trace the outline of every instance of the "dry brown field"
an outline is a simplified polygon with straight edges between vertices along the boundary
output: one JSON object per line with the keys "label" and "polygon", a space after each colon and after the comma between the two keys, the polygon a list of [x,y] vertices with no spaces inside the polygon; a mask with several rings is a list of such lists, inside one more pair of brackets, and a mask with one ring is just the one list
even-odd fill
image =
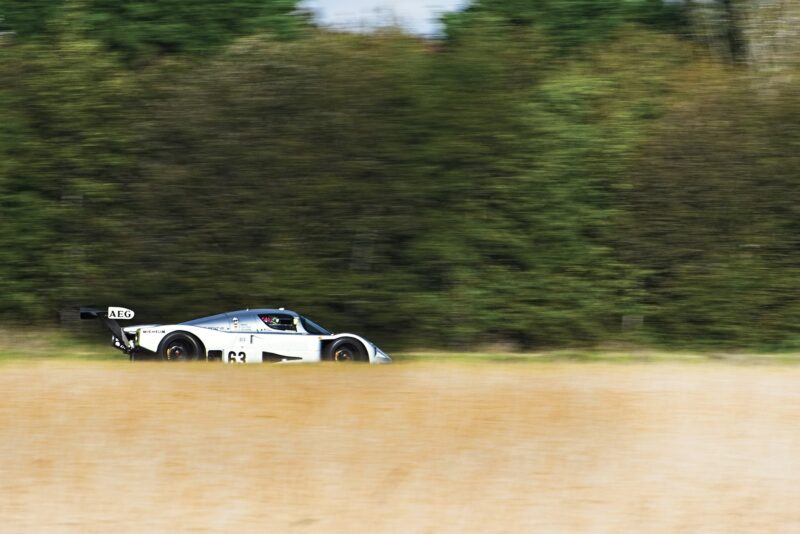
{"label": "dry brown field", "polygon": [[800,532],[800,367],[774,365],[554,363],[546,364],[404,364],[380,367],[323,365],[267,366],[173,365],[53,361],[28,364],[0,364],[0,532],[662,532]]}

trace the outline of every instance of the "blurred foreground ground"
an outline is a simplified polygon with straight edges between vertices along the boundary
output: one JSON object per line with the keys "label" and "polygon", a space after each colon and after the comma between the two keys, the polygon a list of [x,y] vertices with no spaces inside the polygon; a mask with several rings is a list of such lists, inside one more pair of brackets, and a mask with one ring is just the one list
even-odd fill
{"label": "blurred foreground ground", "polygon": [[268,532],[592,532],[649,531],[759,532],[800,531],[800,367],[706,364],[404,364],[375,368],[364,366],[242,366],[51,362],[0,365],[0,529],[4,532],[60,531],[101,532],[189,531]]}

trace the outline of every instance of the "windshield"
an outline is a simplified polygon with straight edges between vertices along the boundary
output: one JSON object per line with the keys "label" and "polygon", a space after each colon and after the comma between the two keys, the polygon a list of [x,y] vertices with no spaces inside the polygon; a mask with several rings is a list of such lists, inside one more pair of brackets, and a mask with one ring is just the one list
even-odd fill
{"label": "windshield", "polygon": [[300,316],[300,319],[304,328],[309,334],[322,335],[331,335],[332,333],[327,330],[313,321],[305,317]]}

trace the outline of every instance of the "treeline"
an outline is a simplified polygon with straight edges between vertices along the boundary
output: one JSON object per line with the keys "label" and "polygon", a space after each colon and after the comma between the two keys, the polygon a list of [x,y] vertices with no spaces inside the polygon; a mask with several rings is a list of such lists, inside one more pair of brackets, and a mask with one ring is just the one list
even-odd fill
{"label": "treeline", "polygon": [[78,303],[113,303],[135,308],[143,320],[177,320],[238,307],[284,306],[303,311],[334,330],[356,329],[392,346],[476,347],[508,342],[522,348],[627,340],[676,345],[777,348],[798,346],[800,243],[800,108],[793,38],[774,41],[775,30],[795,15],[775,8],[769,13],[745,2],[663,3],[657,0],[476,0],[467,10],[444,17],[444,36],[424,40],[390,28],[366,35],[321,30],[292,0],[183,1],[179,0],[2,0],[0,8],[0,317],[9,323],[46,323]]}

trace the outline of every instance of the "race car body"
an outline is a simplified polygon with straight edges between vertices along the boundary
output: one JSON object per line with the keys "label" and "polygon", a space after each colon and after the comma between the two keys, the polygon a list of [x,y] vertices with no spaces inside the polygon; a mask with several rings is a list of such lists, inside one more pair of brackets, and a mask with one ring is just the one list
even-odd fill
{"label": "race car body", "polygon": [[115,321],[133,318],[133,312],[124,308],[110,307],[106,310],[91,308],[81,308],[81,317],[87,319],[100,318],[112,332],[112,345],[129,355],[131,360],[202,361],[219,361],[238,364],[270,362],[277,363],[333,361],[360,361],[374,363],[389,363],[392,359],[369,340],[354,334],[334,334],[311,320],[292,311],[281,308],[249,309],[223,313],[175,324],[157,324],[122,327]]}

